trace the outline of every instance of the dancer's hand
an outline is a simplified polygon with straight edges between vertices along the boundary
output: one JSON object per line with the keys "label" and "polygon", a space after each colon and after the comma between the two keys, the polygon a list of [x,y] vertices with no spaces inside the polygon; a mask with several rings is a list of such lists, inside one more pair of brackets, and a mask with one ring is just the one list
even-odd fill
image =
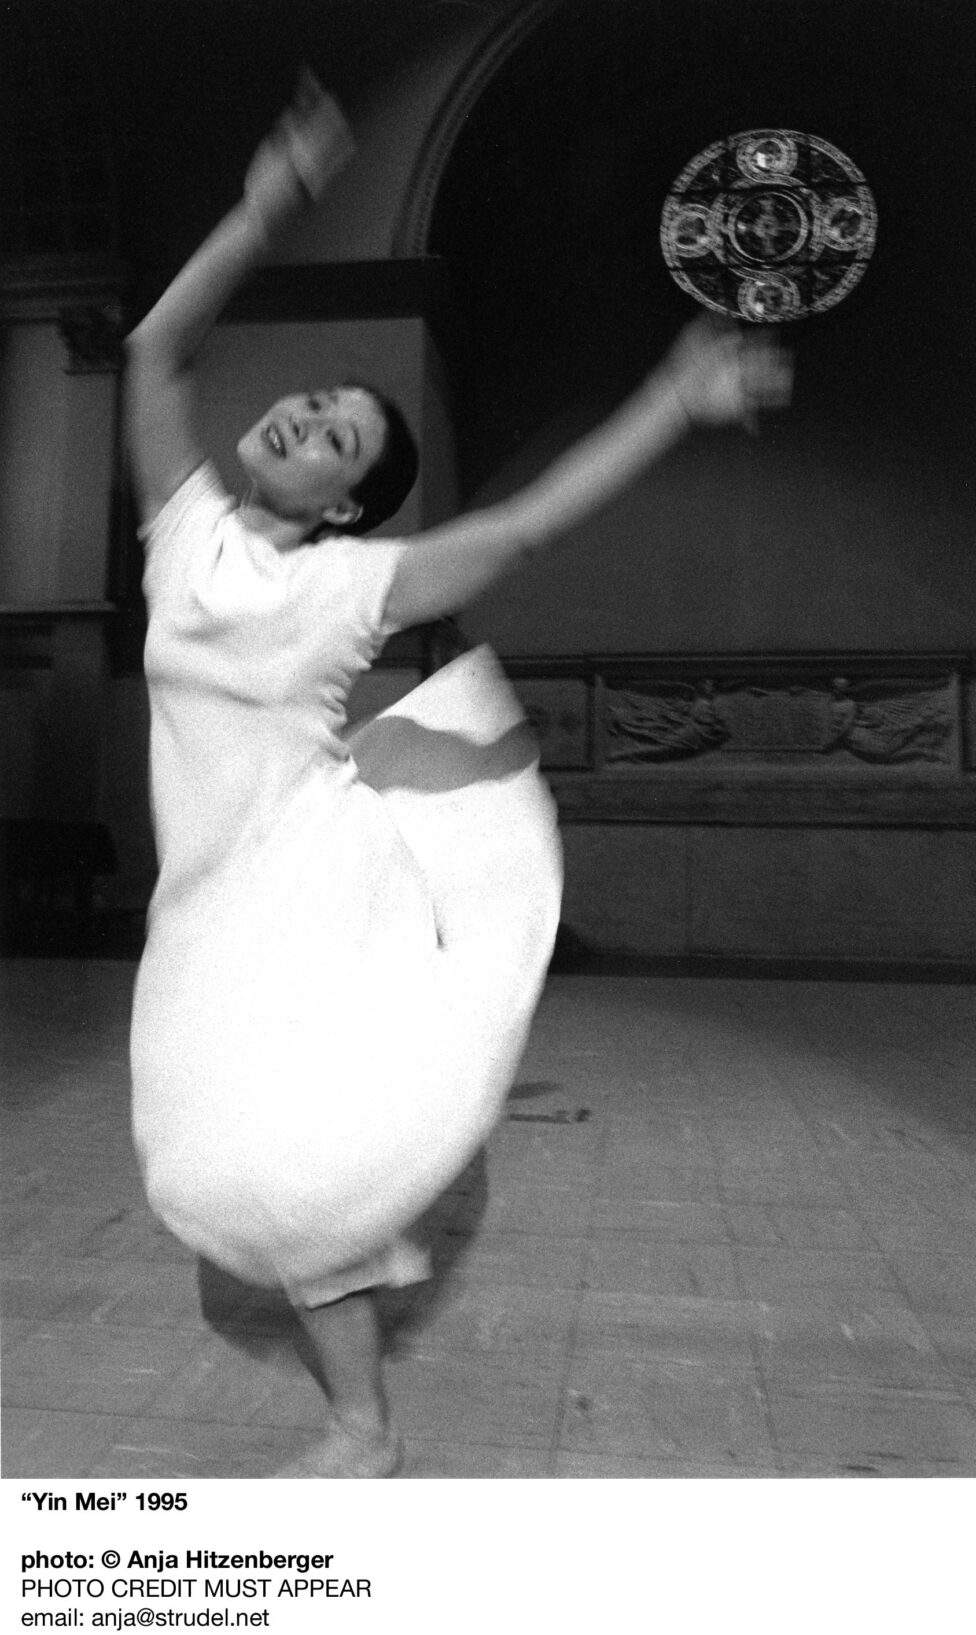
{"label": "dancer's hand", "polygon": [[747,329],[704,317],[690,324],[679,338],[663,365],[674,391],[690,422],[711,425],[739,422],[755,431],[758,410],[784,407],[789,403],[792,387],[792,359],[768,332]]}
{"label": "dancer's hand", "polygon": [[355,152],[354,141],[337,101],[325,91],[307,67],[300,75],[293,100],[255,154],[245,178],[245,199],[263,231],[270,234],[285,227],[307,206],[319,198],[336,175],[348,164]]}

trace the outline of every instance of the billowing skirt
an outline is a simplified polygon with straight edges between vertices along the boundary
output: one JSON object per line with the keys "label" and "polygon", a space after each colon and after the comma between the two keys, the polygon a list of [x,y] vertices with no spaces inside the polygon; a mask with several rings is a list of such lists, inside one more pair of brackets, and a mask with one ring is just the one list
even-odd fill
{"label": "billowing skirt", "polygon": [[232,860],[191,899],[154,915],[136,989],[132,1035],[135,1139],[151,1204],[171,1229],[199,1253],[245,1280],[284,1287],[296,1299],[313,1305],[374,1281],[407,1281],[416,1271],[401,1236],[470,1161],[496,1122],[520,1060],[551,952],[558,918],[562,866],[552,799],[537,770],[535,745],[517,702],[490,651],[481,647],[443,669],[352,737],[354,762],[302,784],[260,845]]}

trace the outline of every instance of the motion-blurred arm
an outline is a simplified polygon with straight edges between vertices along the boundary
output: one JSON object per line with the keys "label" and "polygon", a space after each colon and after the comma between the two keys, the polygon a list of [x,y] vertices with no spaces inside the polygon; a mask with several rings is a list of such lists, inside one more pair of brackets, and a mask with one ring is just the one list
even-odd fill
{"label": "motion-blurred arm", "polygon": [[765,337],[704,319],[687,327],[664,362],[610,418],[571,448],[530,484],[507,500],[418,535],[400,561],[387,606],[391,620],[404,627],[455,611],[529,556],[559,542],[569,530],[605,506],[693,426],[739,422],[752,427],[758,408],[782,406],[790,398],[790,361]]}
{"label": "motion-blurred arm", "polygon": [[143,516],[154,515],[204,457],[196,422],[193,365],[201,345],[232,295],[262,262],[277,239],[291,227],[353,156],[353,141],[338,106],[305,71],[292,104],[260,146],[248,170],[242,200],[224,218],[129,337],[127,344],[126,416],[129,444]]}

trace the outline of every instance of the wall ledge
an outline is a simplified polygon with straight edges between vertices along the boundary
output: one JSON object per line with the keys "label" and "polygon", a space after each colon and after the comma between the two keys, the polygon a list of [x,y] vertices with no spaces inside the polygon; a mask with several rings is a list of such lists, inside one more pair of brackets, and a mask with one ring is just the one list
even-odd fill
{"label": "wall ledge", "polygon": [[504,665],[539,736],[542,766],[552,784],[563,821],[578,824],[626,824],[933,829],[976,829],[976,670],[971,652],[798,652],[670,654],[646,653],[508,658]]}
{"label": "wall ledge", "polygon": [[116,609],[114,602],[100,601],[44,601],[33,603],[0,603],[0,621],[11,622],[27,619],[101,616],[114,613]]}
{"label": "wall ledge", "polygon": [[35,322],[58,321],[65,308],[96,308],[120,317],[123,300],[130,284],[130,268],[121,261],[83,254],[10,257],[0,260],[0,318],[9,322]]}
{"label": "wall ledge", "polygon": [[634,773],[600,775],[550,772],[548,776],[562,823],[741,827],[752,828],[840,828],[933,830],[976,830],[976,777],[926,781],[894,776],[883,784],[854,776],[846,780],[809,777],[787,779],[768,770],[760,775],[730,775],[722,778],[688,774],[677,778]]}

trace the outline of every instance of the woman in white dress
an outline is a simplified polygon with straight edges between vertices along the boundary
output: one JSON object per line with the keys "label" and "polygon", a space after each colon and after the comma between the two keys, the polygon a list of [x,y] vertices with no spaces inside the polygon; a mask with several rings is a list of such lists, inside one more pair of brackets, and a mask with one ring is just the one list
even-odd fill
{"label": "woman in white dress", "polygon": [[250,165],[243,196],[128,340],[127,420],[146,545],[152,796],[160,870],[135,997],[132,1037],[135,1140],[153,1208],[195,1250],[244,1279],[285,1290],[309,1338],[327,1400],[323,1438],[282,1476],[388,1476],[400,1457],[385,1398],[372,1290],[426,1276],[426,1261],[408,1229],[480,1148],[505,1102],[544,978],[558,919],[560,862],[554,815],[518,705],[487,649],[463,656],[351,739],[345,732],[345,699],[390,632],[451,613],[608,500],[693,424],[739,420],[788,392],[784,361],[758,338],[697,324],[619,413],[515,497],[400,542],[361,537],[399,507],[417,471],[412,441],[398,410],[367,386],[304,391],[277,402],[237,447],[249,487],[242,505],[227,496],[196,437],[193,359],[228,298],[352,155],[352,141],[336,103],[306,74],[294,102]]}

